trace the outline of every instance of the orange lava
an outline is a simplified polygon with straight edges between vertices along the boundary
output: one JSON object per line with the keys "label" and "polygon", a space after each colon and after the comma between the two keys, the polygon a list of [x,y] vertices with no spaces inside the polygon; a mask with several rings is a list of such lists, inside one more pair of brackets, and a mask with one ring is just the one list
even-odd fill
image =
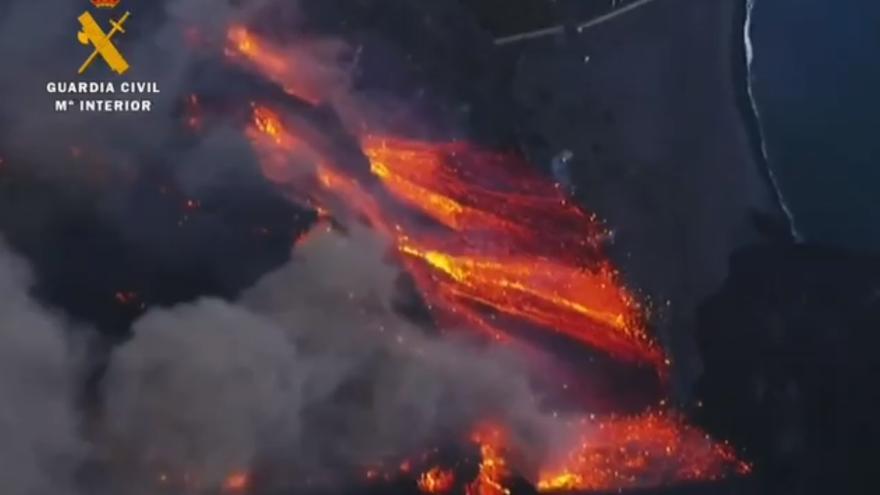
{"label": "orange lava", "polygon": [[[495,242],[500,244],[512,237],[516,242],[514,249],[522,248],[577,261],[585,261],[581,253],[594,254],[606,234],[594,215],[587,214],[571,202],[560,189],[515,156],[486,151],[463,142],[430,143],[386,136],[366,136],[362,141],[364,153],[369,157],[372,173],[380,178],[388,189],[408,205],[421,211],[450,228],[462,233],[503,232],[508,239]],[[537,230],[546,228],[555,241],[550,244],[540,242],[534,235]]]}
{"label": "orange lava", "polygon": [[[579,425],[583,432],[576,448],[558,466],[541,468],[535,485],[539,492],[614,491],[667,485],[683,481],[711,481],[733,473],[748,474],[752,466],[739,460],[731,447],[714,441],[701,431],[686,424],[680,416],[671,412],[650,411],[640,415],[628,417],[612,417],[585,421]],[[471,439],[480,446],[481,460],[479,474],[466,488],[466,495],[508,495],[511,491],[504,486],[511,474],[503,454],[508,448],[505,432],[499,425],[481,426]]]}
{"label": "orange lava", "polygon": [[[259,156],[264,176],[278,184],[297,201],[337,214],[340,205],[350,218],[362,219],[390,241],[439,322],[466,323],[500,340],[524,331],[553,331],[623,362],[652,366],[663,373],[668,363],[661,348],[648,336],[643,308],[623,285],[601,247],[608,234],[599,221],[572,202],[563,190],[516,157],[488,151],[463,142],[422,142],[395,137],[360,136],[374,182],[365,185],[364,175],[348,171],[309,140],[311,134],[264,105],[253,104],[252,122],[244,132]],[[536,481],[540,491],[606,490],[663,485],[688,480],[709,480],[729,474],[749,472],[728,446],[713,441],[672,413],[649,412],[635,417],[606,419],[583,423],[583,439],[578,449],[558,464],[541,468]],[[465,485],[466,495],[510,495],[505,483],[510,476],[502,426],[479,429],[472,439],[479,444],[482,459],[476,479]],[[229,30],[235,53],[248,59],[269,79],[284,85],[291,61],[243,28]],[[417,482],[424,493],[442,493],[439,487],[455,482],[440,469],[424,472]],[[379,471],[368,470],[367,479],[380,479]]]}
{"label": "orange lava", "polygon": [[286,92],[314,105],[320,102],[320,89],[300,73],[301,69],[286,51],[252,33],[244,26],[236,25],[228,28],[226,55],[231,58],[242,60],[269,79],[283,88]]}
{"label": "orange lava", "polygon": [[425,143],[402,139],[368,137],[363,140],[364,151],[370,160],[371,169],[394,197],[450,229],[452,234],[429,236],[406,232],[398,237],[400,252],[421,260],[429,281],[422,290],[444,301],[456,301],[471,313],[468,320],[481,319],[473,307],[488,308],[533,325],[559,332],[624,361],[649,363],[661,369],[664,359],[661,350],[647,337],[638,303],[619,282],[617,275],[599,249],[605,234],[599,222],[572,203],[559,189],[516,158],[480,150],[464,143]]}
{"label": "orange lava", "polygon": [[[245,131],[247,136],[258,151],[260,156],[260,163],[263,175],[274,182],[283,184],[295,181],[307,181],[305,173],[309,170],[301,170],[291,166],[294,157],[300,157],[310,150],[307,146],[284,127],[278,114],[274,111],[265,106],[253,105],[252,118],[252,123]],[[308,201],[305,197],[296,199]]]}
{"label": "orange lava", "polygon": [[420,475],[418,482],[418,486],[421,492],[427,494],[444,494],[449,492],[453,489],[455,480],[453,472],[439,467],[433,467]]}
{"label": "orange lava", "polygon": [[713,480],[732,473],[747,474],[751,469],[749,465],[738,460],[732,448],[722,443],[717,443],[696,428],[688,426],[677,414],[651,411],[635,417],[611,418],[584,423],[586,430],[580,444],[559,467],[542,469],[536,486],[541,492],[573,491],[594,491],[660,486],[687,480]]}
{"label": "orange lava", "polygon": [[[428,232],[409,223],[402,207],[381,209],[361,185],[322,159],[317,162],[315,176],[326,192],[343,201],[393,239],[425,297],[435,306],[499,337],[507,331],[491,323],[491,312],[499,312],[535,326],[560,333],[623,360],[663,367],[664,355],[646,334],[639,305],[618,280],[618,276],[598,249],[603,233],[596,219],[570,203],[559,190],[520,165],[507,170],[500,156],[471,149],[459,143],[433,145],[397,139],[366,138],[363,145],[373,172],[392,196],[425,213],[447,228]],[[247,134],[260,153],[264,175],[276,182],[288,184],[304,171],[291,169],[290,156],[308,148],[287,129],[276,112],[256,104]],[[300,187],[309,190],[305,203],[322,204],[312,188]],[[457,158],[462,155],[470,156],[466,163]]]}
{"label": "orange lava", "polygon": [[506,441],[504,432],[499,426],[489,424],[478,427],[472,436],[472,441],[480,446],[481,460],[478,473],[475,479],[465,487],[465,495],[510,495],[510,490],[503,484],[510,476],[510,471],[503,453]]}

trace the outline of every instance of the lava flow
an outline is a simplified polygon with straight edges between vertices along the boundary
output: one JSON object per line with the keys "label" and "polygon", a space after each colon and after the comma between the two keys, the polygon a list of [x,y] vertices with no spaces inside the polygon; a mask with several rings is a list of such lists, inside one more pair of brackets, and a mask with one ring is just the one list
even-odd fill
{"label": "lava flow", "polygon": [[472,441],[480,446],[481,460],[476,478],[465,487],[465,495],[509,495],[510,491],[504,484],[506,479],[510,477],[510,471],[502,451],[505,446],[505,434],[498,426],[490,425],[482,425],[472,436]]}
{"label": "lava flow", "polygon": [[433,467],[421,475],[418,481],[418,487],[423,493],[430,494],[442,494],[450,492],[454,488],[455,478],[453,472],[437,467]]}
{"label": "lava flow", "polygon": [[732,448],[725,444],[714,442],[697,429],[686,425],[680,417],[673,413],[651,411],[639,416],[607,419],[585,422],[584,426],[588,431],[581,443],[557,469],[543,469],[536,487],[543,492],[582,490],[601,490],[658,486],[680,481],[714,480],[729,470],[743,475],[751,471],[750,465],[738,460]]}
{"label": "lava flow", "polygon": [[[460,143],[434,145],[400,139],[367,137],[362,142],[375,176],[386,186],[391,195],[447,226],[447,231],[414,228],[407,215],[394,208],[383,209],[353,180],[325,160],[318,160],[315,173],[325,192],[299,186],[294,195],[310,205],[326,203],[315,195],[327,194],[346,199],[348,206],[370,220],[375,227],[391,236],[428,301],[437,308],[452,308],[451,312],[498,337],[507,331],[492,323],[487,309],[519,319],[534,326],[556,331],[622,360],[664,367],[662,351],[648,338],[637,302],[617,280],[617,275],[598,248],[603,233],[596,220],[569,202],[558,189],[541,181],[537,175],[505,168],[503,157],[474,150]],[[247,133],[262,159],[265,176],[284,183],[303,171],[291,171],[290,155],[310,148],[288,131],[277,112],[257,104]]]}
{"label": "lava flow", "polygon": [[[664,374],[668,363],[661,348],[647,335],[645,310],[622,284],[601,247],[607,235],[599,221],[572,202],[563,190],[514,156],[484,150],[465,142],[425,142],[394,136],[360,135],[358,139],[369,166],[370,182],[340,166],[333,156],[305,137],[313,134],[297,128],[303,123],[282,117],[283,112],[263,104],[252,103],[252,120],[245,132],[260,159],[265,177],[284,187],[294,200],[335,212],[342,207],[350,218],[363,219],[393,243],[402,266],[409,272],[438,322],[480,329],[499,341],[528,332],[556,331],[575,344],[588,346],[626,364],[649,365]],[[710,480],[732,473],[746,473],[749,466],[739,461],[731,448],[713,441],[673,413],[648,412],[638,416],[602,418],[578,424],[584,439],[567,458],[551,460],[530,478],[540,491],[605,490],[655,486],[690,480]],[[227,55],[305,101],[325,101],[294,69],[295,61],[284,58],[285,51],[238,26],[230,29]],[[467,495],[505,495],[511,492],[505,485],[512,472],[505,457],[503,424],[475,435],[482,458],[476,478],[463,486]],[[424,493],[446,493],[455,482],[453,474],[434,467],[418,477],[418,485]]]}
{"label": "lava flow", "polygon": [[282,87],[286,92],[315,105],[320,101],[319,92],[314,81],[307,80],[303,73],[289,54],[270,43],[265,42],[253,35],[244,26],[233,26],[227,32],[227,37],[230,44],[226,51],[226,55],[230,57],[242,57],[254,65],[270,80]]}
{"label": "lava flow", "polygon": [[539,327],[553,330],[625,361],[663,366],[662,352],[648,339],[637,302],[617,280],[617,274],[602,255],[599,244],[605,235],[597,221],[570,202],[559,189],[514,158],[483,151],[462,143],[427,144],[403,139],[367,137],[362,142],[373,171],[394,197],[449,228],[449,234],[434,237],[405,232],[397,238],[400,252],[423,261],[424,266],[415,269],[428,271],[431,287],[423,287],[424,292],[439,294],[439,298],[491,309]]}
{"label": "lava flow", "polygon": [[[676,413],[650,411],[639,416],[585,420],[581,426],[586,433],[580,444],[555,468],[542,468],[535,483],[538,492],[549,493],[580,491],[604,491],[660,486],[676,482],[715,480],[728,471],[742,475],[750,473],[750,465],[738,460],[732,448],[727,445],[714,442],[697,429],[686,425]],[[482,458],[476,478],[464,488],[466,495],[509,495],[511,491],[506,484],[512,475],[504,455],[508,448],[504,430],[496,425],[483,425],[472,436],[472,441],[479,446]],[[422,477],[436,473],[439,468],[433,468]],[[438,493],[424,487],[420,484],[424,493]]]}

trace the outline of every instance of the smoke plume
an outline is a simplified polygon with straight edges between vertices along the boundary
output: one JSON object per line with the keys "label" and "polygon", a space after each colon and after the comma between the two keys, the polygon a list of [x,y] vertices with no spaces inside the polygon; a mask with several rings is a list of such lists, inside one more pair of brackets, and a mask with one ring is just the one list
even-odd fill
{"label": "smoke plume", "polygon": [[[382,461],[397,462],[428,447],[466,440],[463,435],[486,418],[496,419],[511,428],[512,442],[534,457],[520,460],[525,468],[543,458],[549,445],[560,441],[563,423],[541,410],[540,397],[530,386],[519,357],[510,351],[484,349],[469,342],[431,337],[392,310],[398,270],[383,260],[386,248],[370,231],[356,227],[348,236],[328,232],[309,241],[286,266],[266,276],[236,302],[208,299],[149,312],[135,322],[131,340],[114,350],[101,381],[101,413],[88,418],[90,439],[109,476],[131,493],[148,493],[162,476],[184,478],[193,491],[218,489],[230,473],[283,465],[283,470],[272,474],[274,483],[286,486],[308,479],[318,483],[336,483]],[[64,319],[33,301],[27,294],[30,278],[25,263],[0,247],[0,355],[0,402],[5,406],[0,422],[5,439],[0,448],[5,487],[11,494],[76,493],[74,476],[88,458],[87,442],[81,430],[86,418],[74,408],[73,398],[84,387]]]}
{"label": "smoke plume", "polygon": [[236,304],[207,299],[188,305],[148,313],[134,325],[134,338],[115,352],[106,379],[107,426],[114,441],[135,451],[142,466],[163,465],[190,470],[209,486],[218,486],[229,473],[250,468],[262,455],[284,465],[290,478],[321,480],[385,460],[394,461],[462,435],[487,416],[512,425],[516,442],[527,444],[538,459],[547,443],[558,438],[559,423],[543,412],[514,354],[480,349],[466,343],[431,338],[395,314],[391,307],[396,270],[382,261],[383,246],[366,231],[358,229],[350,238],[331,233],[311,241],[287,266],[265,277]]}
{"label": "smoke plume", "polygon": [[31,284],[31,276],[25,263],[10,251],[0,238],[0,434],[4,440],[0,444],[0,478],[3,492],[11,495],[72,494],[74,474],[87,449],[78,432],[78,415],[74,407],[77,371],[61,319],[33,301],[27,294]]}

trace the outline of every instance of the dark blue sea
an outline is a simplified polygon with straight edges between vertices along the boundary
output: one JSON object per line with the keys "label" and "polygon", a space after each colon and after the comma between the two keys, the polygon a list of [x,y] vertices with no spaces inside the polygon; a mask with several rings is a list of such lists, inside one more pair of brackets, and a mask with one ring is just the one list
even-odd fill
{"label": "dark blue sea", "polygon": [[751,88],[771,169],[800,236],[805,241],[880,252],[880,3],[873,0],[749,0],[751,4],[750,35],[752,52]]}

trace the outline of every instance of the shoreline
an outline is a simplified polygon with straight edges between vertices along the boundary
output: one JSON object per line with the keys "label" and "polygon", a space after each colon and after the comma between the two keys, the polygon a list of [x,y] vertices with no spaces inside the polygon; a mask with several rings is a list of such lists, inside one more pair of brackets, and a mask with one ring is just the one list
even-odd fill
{"label": "shoreline", "polygon": [[751,87],[751,63],[747,46],[751,9],[755,0],[737,0],[732,21],[734,25],[731,31],[731,43],[732,49],[730,61],[735,97],[735,105],[741,117],[751,152],[761,175],[775,196],[775,201],[787,225],[792,241],[799,241],[800,237],[797,231],[794,217],[789,208],[773,171],[758,109]]}

